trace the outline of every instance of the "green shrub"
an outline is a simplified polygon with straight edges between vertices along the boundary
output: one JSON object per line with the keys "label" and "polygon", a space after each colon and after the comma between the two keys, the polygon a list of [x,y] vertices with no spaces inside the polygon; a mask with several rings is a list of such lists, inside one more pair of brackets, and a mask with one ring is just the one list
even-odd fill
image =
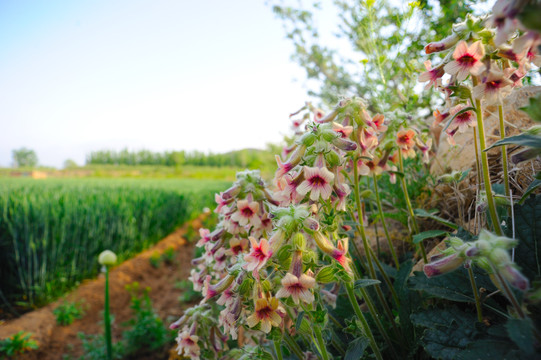
{"label": "green shrub", "polygon": [[57,323],[62,326],[71,325],[75,319],[80,319],[84,315],[84,311],[83,306],[81,302],[74,303],[72,302],[64,301],[63,303],[53,310],[53,314],[55,315]]}
{"label": "green shrub", "polygon": [[38,345],[36,341],[31,339],[31,333],[27,333],[23,331],[19,331],[19,332],[10,337],[0,341],[0,358],[4,359],[6,355],[9,359],[10,358],[16,355],[20,355],[29,350],[34,349],[38,349]]}

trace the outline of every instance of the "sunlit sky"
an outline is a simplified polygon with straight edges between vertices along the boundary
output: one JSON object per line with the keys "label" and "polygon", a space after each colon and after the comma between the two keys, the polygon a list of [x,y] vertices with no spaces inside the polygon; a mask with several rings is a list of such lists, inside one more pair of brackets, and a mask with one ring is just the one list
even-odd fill
{"label": "sunlit sky", "polygon": [[124,0],[60,1],[0,0],[0,166],[11,166],[13,150],[24,146],[35,150],[41,165],[61,167],[67,158],[83,164],[89,151],[105,149],[194,150],[220,152],[249,147],[263,148],[267,142],[279,142],[289,130],[288,114],[303,105],[306,98],[303,70],[290,60],[292,46],[285,38],[281,23],[262,0],[222,1],[155,0],[151,1]]}

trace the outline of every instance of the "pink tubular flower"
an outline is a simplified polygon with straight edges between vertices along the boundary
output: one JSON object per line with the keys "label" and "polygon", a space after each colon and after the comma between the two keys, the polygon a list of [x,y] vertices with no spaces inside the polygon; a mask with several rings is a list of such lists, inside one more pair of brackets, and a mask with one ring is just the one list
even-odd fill
{"label": "pink tubular flower", "polygon": [[425,90],[428,90],[432,86],[436,87],[441,85],[441,78],[444,74],[443,66],[439,66],[435,68],[432,68],[430,60],[426,60],[424,64],[427,71],[420,74],[418,78],[418,82],[429,82],[425,86]]}
{"label": "pink tubular flower", "polygon": [[340,124],[333,122],[332,125],[332,130],[340,134],[342,138],[349,138],[349,137],[353,130],[353,127],[351,126],[344,126]]}
{"label": "pink tubular flower", "polygon": [[215,194],[215,202],[216,202],[218,206],[217,207],[214,211],[216,213],[228,212],[228,205],[235,199],[231,198],[227,200],[224,200],[222,196],[224,194],[222,193],[218,194]]}
{"label": "pink tubular flower", "polygon": [[440,52],[448,49],[455,45],[458,41],[459,39],[458,35],[457,35],[453,33],[453,34],[442,40],[437,42],[433,42],[426,45],[424,49],[426,54],[430,54],[436,52]]}
{"label": "pink tubular flower", "polygon": [[369,123],[370,126],[375,130],[380,133],[386,131],[388,127],[385,125],[384,124],[384,115],[380,114],[376,114]]}
{"label": "pink tubular flower", "polygon": [[332,184],[334,180],[334,174],[324,167],[310,167],[304,166],[304,176],[305,180],[297,187],[297,193],[303,196],[310,192],[310,200],[317,201],[320,197],[325,200],[329,198],[332,192]]}
{"label": "pink tubular flower", "polygon": [[485,54],[484,48],[480,40],[468,47],[467,43],[464,41],[460,41],[456,47],[452,57],[456,60],[450,62],[444,66],[444,71],[451,75],[456,75],[458,81],[463,81],[471,73],[474,75],[478,75],[484,67],[481,61]]}
{"label": "pink tubular flower", "polygon": [[205,298],[202,300],[202,304],[215,296],[220,294],[230,287],[234,280],[235,280],[235,276],[229,274],[217,283],[213,285],[210,284],[211,276],[208,274],[205,280],[203,289],[202,294]]}
{"label": "pink tubular flower", "polygon": [[267,261],[272,255],[270,249],[269,244],[265,238],[261,238],[259,245],[256,239],[252,237],[249,238],[252,248],[251,253],[244,255],[244,259],[246,262],[244,268],[249,271],[256,273],[265,265]]}
{"label": "pink tubular flower", "polygon": [[351,261],[347,256],[348,247],[347,238],[343,239],[338,242],[338,247],[336,247],[332,244],[330,240],[325,237],[321,232],[317,231],[313,233],[313,238],[318,248],[323,252],[331,257],[343,266],[346,271],[351,272],[351,269],[349,265]]}
{"label": "pink tubular flower", "polygon": [[432,146],[432,138],[430,138],[424,143],[420,141],[417,137],[416,141],[417,145],[422,152],[423,154],[423,161],[424,163],[428,163],[429,161],[429,152]]}
{"label": "pink tubular flower", "polygon": [[278,170],[276,171],[275,178],[278,179],[291,170],[297,165],[299,164],[306,150],[306,146],[300,144],[293,152],[289,158],[284,164],[281,159],[277,154],[275,157],[278,166]]}
{"label": "pink tubular flower", "polygon": [[315,286],[315,279],[305,274],[303,274],[298,277],[288,272],[281,281],[282,286],[276,294],[276,298],[283,298],[291,296],[295,304],[299,304],[299,299],[306,303],[312,303],[314,300],[314,295],[308,290]]}
{"label": "pink tubular flower", "polygon": [[405,130],[397,132],[397,138],[396,142],[401,149],[403,154],[403,158],[415,157],[415,152],[413,148],[415,145],[415,141],[414,139],[416,134],[414,130]]}
{"label": "pink tubular flower", "polygon": [[178,345],[177,348],[178,355],[183,354],[191,359],[199,360],[200,356],[200,348],[198,344],[199,338],[198,336],[186,330],[186,331],[179,332],[179,334],[176,340]]}
{"label": "pink tubular flower", "polygon": [[488,75],[484,81],[473,88],[472,94],[474,98],[484,100],[488,105],[493,104],[501,104],[504,98],[510,93],[513,83],[509,78],[505,77],[503,72],[498,67],[492,67],[488,73]]}
{"label": "pink tubular flower", "polygon": [[210,241],[211,241],[210,236],[210,230],[202,228],[200,228],[199,231],[201,238],[197,243],[196,246],[199,247],[203,246],[206,243]]}
{"label": "pink tubular flower", "polygon": [[359,139],[359,144],[361,148],[361,156],[370,156],[369,151],[377,147],[379,142],[378,138],[370,128],[362,128],[364,129],[359,129],[358,133]]}
{"label": "pink tubular flower", "polygon": [[244,238],[238,239],[240,238],[234,237],[230,239],[229,244],[229,252],[234,255],[237,255],[244,252],[248,247],[248,240]]}
{"label": "pink tubular flower", "polygon": [[277,182],[277,186],[279,190],[276,194],[276,196],[281,206],[287,206],[291,204],[295,204],[301,201],[304,196],[297,193],[297,188],[304,179],[303,171],[298,173],[292,173],[286,174],[281,178]]}
{"label": "pink tubular flower", "polygon": [[237,211],[231,216],[231,220],[238,222],[240,226],[245,226],[249,224],[258,227],[262,224],[258,213],[260,207],[258,202],[254,201],[249,201],[249,199],[245,199],[237,201]]}
{"label": "pink tubular flower", "polygon": [[[464,133],[468,127],[473,127],[477,125],[475,112],[471,111],[467,111],[460,114],[455,117],[452,124],[451,123],[452,128],[458,128],[458,132]],[[460,104],[450,109],[450,116],[454,116],[467,106],[463,104]]]}

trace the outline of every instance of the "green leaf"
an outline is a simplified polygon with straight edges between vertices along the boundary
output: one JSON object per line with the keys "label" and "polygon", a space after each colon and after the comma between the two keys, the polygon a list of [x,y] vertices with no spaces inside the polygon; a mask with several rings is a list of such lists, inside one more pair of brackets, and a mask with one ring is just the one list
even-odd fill
{"label": "green leaf", "polygon": [[446,309],[430,309],[419,313],[411,314],[411,320],[415,325],[425,327],[425,331],[421,340],[427,353],[434,358],[438,359],[453,360],[470,344],[474,342],[479,332],[476,328],[476,315],[473,313],[466,313],[453,306]]}
{"label": "green leaf", "polygon": [[362,358],[364,353],[366,349],[369,344],[369,341],[367,337],[360,337],[353,340],[353,341],[349,343],[348,348],[344,357],[344,360],[357,360]]}
{"label": "green leaf", "polygon": [[521,134],[519,135],[513,136],[497,141],[488,148],[484,150],[485,152],[490,150],[490,149],[504,145],[509,145],[513,144],[514,145],[534,147],[541,147],[541,137],[539,136],[528,134]]}
{"label": "green leaf", "polygon": [[[470,99],[471,95],[471,91],[468,87],[464,86],[449,86],[448,88],[454,92],[451,96],[459,97],[461,99]],[[475,108],[471,107],[468,109],[475,110]]]}
{"label": "green leaf", "polygon": [[374,285],[382,283],[381,282],[381,281],[374,279],[363,279],[355,281],[354,288],[356,289]]}
{"label": "green leaf", "polygon": [[514,348],[512,343],[503,339],[494,339],[489,338],[487,339],[481,339],[469,344],[466,348],[458,353],[456,359],[463,360],[495,359],[516,360],[524,359],[518,351]]}
{"label": "green leaf", "polygon": [[306,312],[302,311],[298,314],[295,326],[295,330],[298,332],[301,326],[305,313]]}
{"label": "green leaf", "polygon": [[519,201],[519,204],[523,204],[524,202],[534,190],[541,186],[541,180],[537,179],[534,179],[530,184],[523,195]]}
{"label": "green leaf", "polygon": [[[474,303],[475,301],[472,291],[469,276],[465,268],[460,268],[452,272],[429,278],[422,272],[414,272],[414,276],[409,279],[409,285],[415,290],[423,291],[433,296],[438,298],[460,302],[467,302]],[[480,270],[475,267],[474,272],[478,288],[483,287],[489,291],[496,290],[489,277]]]}
{"label": "green leaf", "polygon": [[419,217],[424,218],[429,218],[433,220],[437,221],[453,229],[458,229],[458,225],[455,224],[438,216],[434,214],[438,212],[436,211],[438,210],[429,212],[423,209],[414,209],[414,214]]}
{"label": "green leaf", "polygon": [[533,322],[528,318],[523,319],[509,319],[505,325],[510,338],[522,351],[529,355],[533,354],[535,350],[533,345],[534,343],[534,335]]}
{"label": "green leaf", "polygon": [[430,230],[419,233],[413,236],[413,244],[417,244],[421,242],[426,239],[437,237],[445,235],[446,237],[448,234],[448,232],[443,230]]}
{"label": "green leaf", "polygon": [[[522,273],[532,281],[537,277],[541,277],[541,195],[526,199],[523,205],[514,205],[515,233],[515,237],[519,242],[515,250],[515,262],[520,268]],[[512,237],[512,227],[508,227],[506,236]]]}

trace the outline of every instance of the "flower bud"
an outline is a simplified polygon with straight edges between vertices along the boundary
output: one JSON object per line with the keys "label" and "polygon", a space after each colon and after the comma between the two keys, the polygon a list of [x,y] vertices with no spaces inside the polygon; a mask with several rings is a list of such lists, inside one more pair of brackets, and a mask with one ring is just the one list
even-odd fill
{"label": "flower bud", "polygon": [[241,190],[240,186],[238,184],[234,184],[234,185],[222,193],[222,199],[225,201],[231,199],[239,194]]}
{"label": "flower bud", "polygon": [[115,253],[109,250],[105,250],[99,254],[98,261],[100,264],[106,266],[110,266],[114,265],[117,261],[117,257]]}
{"label": "flower bud", "polygon": [[438,181],[441,183],[446,183],[446,184],[454,182],[455,180],[453,176],[454,175],[448,174],[444,174],[438,177]]}
{"label": "flower bud", "polygon": [[253,286],[254,281],[252,279],[248,278],[247,278],[240,284],[239,289],[239,293],[242,295],[248,294],[252,288]]}
{"label": "flower bud", "polygon": [[440,52],[448,49],[455,45],[458,42],[459,38],[457,34],[453,33],[453,34],[445,38],[438,42],[432,42],[425,46],[425,52],[426,54],[430,54],[436,52]]}
{"label": "flower bud", "polygon": [[464,245],[464,241],[457,237],[450,237],[447,241],[449,245],[450,246],[454,248],[458,248]]}
{"label": "flower bud", "polygon": [[344,151],[353,151],[357,149],[357,144],[354,142],[350,140],[341,137],[337,137],[332,140],[332,144],[338,148]]}
{"label": "flower bud", "polygon": [[322,283],[329,283],[335,281],[334,270],[332,265],[329,265],[324,267],[317,273],[316,278],[315,278],[317,282]]}
{"label": "flower bud", "polygon": [[492,245],[489,241],[482,239],[478,239],[480,240],[475,241],[475,246],[484,254],[488,254],[492,249]]}
{"label": "flower bud", "polygon": [[510,285],[520,290],[525,291],[529,289],[529,280],[512,265],[510,264],[503,267],[499,270],[502,277],[509,282]]}
{"label": "flower bud", "polygon": [[494,248],[490,253],[488,257],[489,261],[491,261],[496,268],[499,268],[507,265],[511,263],[511,259],[510,256],[506,250],[499,248]]}
{"label": "flower bud", "polygon": [[266,279],[261,282],[261,286],[263,290],[263,291],[268,292],[272,290],[272,288],[271,283],[267,280]]}
{"label": "flower bud", "polygon": [[296,248],[296,249],[303,250],[305,249],[306,245],[306,241],[305,236],[301,233],[297,233],[294,237],[293,239],[293,243]]}
{"label": "flower bud", "polygon": [[480,255],[481,252],[480,249],[474,246],[471,247],[470,247],[465,251],[465,255],[468,257],[474,257]]}
{"label": "flower bud", "polygon": [[456,269],[463,264],[464,260],[458,253],[450,255],[431,263],[424,265],[423,270],[426,276],[429,277],[435,276],[447,273]]}
{"label": "flower bud", "polygon": [[319,229],[319,225],[318,221],[313,218],[309,217],[308,217],[303,221],[303,225],[307,230],[312,231],[318,231]]}
{"label": "flower bud", "polygon": [[331,151],[326,154],[325,155],[325,159],[330,166],[330,167],[334,167],[340,165],[341,160],[339,155],[334,151]]}
{"label": "flower bud", "polygon": [[360,194],[361,198],[365,199],[371,197],[373,193],[372,191],[367,189],[367,190],[362,191]]}

